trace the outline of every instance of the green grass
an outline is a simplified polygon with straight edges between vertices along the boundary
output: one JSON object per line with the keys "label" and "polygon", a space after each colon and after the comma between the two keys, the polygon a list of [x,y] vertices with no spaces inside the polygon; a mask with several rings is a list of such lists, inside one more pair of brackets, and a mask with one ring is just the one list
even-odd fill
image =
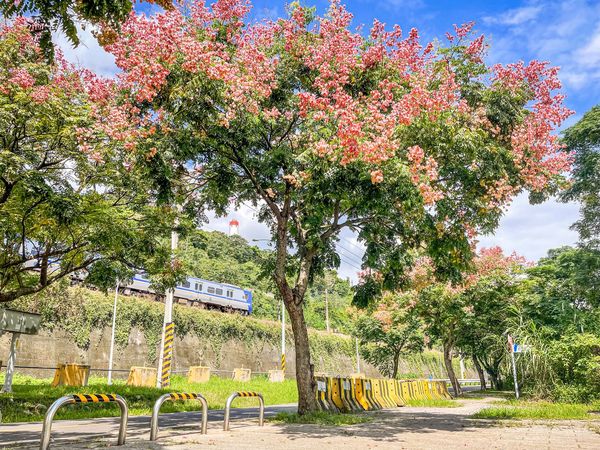
{"label": "green grass", "polygon": [[596,414],[590,414],[591,411],[596,411],[600,410],[600,403],[587,404],[567,403],[555,403],[544,401],[520,401],[512,400],[497,406],[486,408],[474,414],[472,417],[479,419],[528,419],[533,420],[537,419],[548,420],[574,420],[597,419],[600,417]]}
{"label": "green grass", "polygon": [[317,412],[304,415],[299,415],[295,413],[287,413],[283,412],[276,415],[271,421],[280,423],[293,424],[315,424],[329,426],[338,426],[351,425],[371,422],[373,418],[364,414],[344,413],[339,413]]}
{"label": "green grass", "polygon": [[483,399],[491,397],[498,397],[508,399],[513,399],[515,395],[513,391],[501,391],[488,389],[483,391],[479,390],[480,391],[473,391],[463,392],[462,397],[468,399]]}
{"label": "green grass", "polygon": [[[0,394],[0,409],[3,423],[38,421],[42,420],[49,405],[55,400],[64,395],[76,393],[111,393],[118,394],[125,398],[129,405],[130,415],[150,415],[153,404],[158,397],[166,392],[192,392],[201,393],[207,400],[210,409],[223,409],[227,398],[232,393],[239,390],[262,392],[266,405],[293,403],[297,402],[296,384],[294,380],[287,380],[282,383],[271,383],[264,377],[253,378],[250,382],[239,382],[213,376],[208,383],[188,383],[185,377],[176,375],[172,377],[172,384],[170,388],[164,389],[126,386],[124,380],[115,380],[112,386],[107,386],[105,378],[91,377],[87,387],[50,387],[51,379],[39,379],[16,374],[13,381],[13,394]],[[117,404],[77,404],[60,407],[55,419],[74,419],[113,416],[119,416],[119,410]],[[198,401],[168,401],[163,404],[161,412],[193,411],[201,409]],[[238,398],[233,403],[234,407],[257,406],[257,398]],[[0,376],[0,384],[4,378]]]}
{"label": "green grass", "polygon": [[453,400],[443,399],[411,399],[407,401],[407,406],[420,407],[435,407],[450,408],[459,407],[463,405],[462,403]]}

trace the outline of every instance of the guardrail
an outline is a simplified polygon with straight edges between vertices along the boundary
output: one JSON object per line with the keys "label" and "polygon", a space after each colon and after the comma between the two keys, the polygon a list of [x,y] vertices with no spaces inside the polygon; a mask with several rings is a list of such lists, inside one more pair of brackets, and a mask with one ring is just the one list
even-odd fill
{"label": "guardrail", "polygon": [[151,421],[150,441],[154,441],[157,439],[158,431],[158,419],[160,408],[165,401],[170,400],[176,401],[177,400],[200,400],[202,408],[201,434],[207,434],[208,410],[207,400],[199,393],[168,393],[170,394],[165,394],[158,398],[154,405]]}
{"label": "guardrail", "polygon": [[224,421],[223,430],[228,432],[229,428],[229,419],[230,415],[231,405],[234,399],[238,397],[257,397],[259,400],[259,426],[264,426],[264,401],[263,396],[259,393],[256,392],[240,391],[232,393],[228,399],[227,399],[224,417]]}
{"label": "guardrail", "polygon": [[121,445],[125,444],[128,415],[128,406],[126,401],[121,396],[114,394],[75,394],[61,397],[54,402],[49,408],[47,412],[43,423],[42,432],[40,443],[40,450],[47,450],[50,445],[51,430],[53,419],[58,409],[62,406],[67,404],[86,403],[105,403],[114,402],[118,404],[121,410],[120,424],[117,445]]}

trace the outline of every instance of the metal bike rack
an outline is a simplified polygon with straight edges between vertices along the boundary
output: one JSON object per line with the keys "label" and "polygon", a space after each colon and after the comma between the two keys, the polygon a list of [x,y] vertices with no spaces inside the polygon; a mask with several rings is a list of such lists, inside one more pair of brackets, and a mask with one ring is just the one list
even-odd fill
{"label": "metal bike rack", "polygon": [[160,408],[165,401],[170,400],[191,400],[196,399],[200,401],[202,406],[202,412],[201,433],[206,435],[207,431],[208,411],[208,407],[206,399],[201,394],[195,393],[168,393],[170,394],[165,394],[158,398],[154,405],[151,421],[150,441],[154,441],[157,439],[158,431],[158,419]]}
{"label": "metal bike rack", "polygon": [[264,401],[263,397],[260,393],[254,392],[242,391],[238,391],[231,394],[226,403],[223,430],[228,432],[229,428],[229,421],[231,406],[233,400],[238,397],[257,397],[259,400],[259,426],[264,426]]}
{"label": "metal bike rack", "polygon": [[107,403],[114,402],[118,404],[121,410],[120,425],[117,445],[121,445],[125,444],[128,415],[128,406],[126,401],[121,396],[114,394],[75,394],[61,397],[54,402],[49,408],[47,412],[43,423],[42,432],[40,443],[40,450],[47,450],[50,445],[51,430],[53,419],[58,409],[62,406],[67,404],[86,403]]}

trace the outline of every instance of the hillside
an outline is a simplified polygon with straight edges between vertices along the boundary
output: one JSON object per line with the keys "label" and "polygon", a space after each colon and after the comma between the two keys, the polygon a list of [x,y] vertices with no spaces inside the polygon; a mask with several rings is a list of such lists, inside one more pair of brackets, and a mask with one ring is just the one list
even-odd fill
{"label": "hillside", "polygon": [[[180,242],[179,256],[182,260],[186,271],[189,275],[215,281],[233,284],[253,290],[254,317],[277,320],[279,316],[280,305],[268,273],[272,266],[273,252],[251,245],[242,237],[237,235],[229,236],[220,232],[211,232],[196,230]],[[330,329],[349,334],[351,327],[350,313],[352,294],[352,289],[348,281],[340,279],[335,271],[329,271],[322,277],[317,277],[310,288],[306,299],[305,314],[309,328],[325,329],[325,300],[326,290],[329,304]]]}
{"label": "hillside", "polygon": [[[54,286],[36,295],[12,303],[11,307],[42,313],[42,329],[39,336],[30,336],[23,340],[19,356],[19,364],[34,366],[53,366],[58,362],[75,361],[89,363],[94,367],[105,367],[112,314],[112,297],[80,286],[71,287],[64,284]],[[278,364],[280,344],[280,323],[271,320],[205,310],[184,305],[174,305],[174,319],[179,345],[175,358],[175,370],[186,369],[190,365],[207,364],[214,368],[228,370],[240,362],[256,371],[274,368]],[[159,342],[164,309],[163,304],[146,298],[120,295],[118,303],[116,338],[117,349],[116,368],[127,369],[132,365],[154,365]],[[347,335],[310,330],[310,343],[316,371],[346,374],[354,372],[356,360],[354,341]],[[435,350],[403,357],[400,365],[402,377],[444,376],[441,354]],[[288,365],[293,369],[293,336],[288,324]],[[0,349],[4,354],[8,349],[8,336],[0,341]],[[376,370],[361,360],[362,370],[374,374]],[[182,346],[192,350],[184,352]]]}

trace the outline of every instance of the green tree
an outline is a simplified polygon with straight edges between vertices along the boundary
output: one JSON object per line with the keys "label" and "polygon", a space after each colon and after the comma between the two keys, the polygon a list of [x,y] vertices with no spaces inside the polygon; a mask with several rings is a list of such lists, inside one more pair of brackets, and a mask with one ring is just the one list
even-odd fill
{"label": "green tree", "polygon": [[414,308],[409,305],[408,297],[397,294],[386,293],[377,308],[373,311],[359,315],[354,326],[354,334],[359,338],[361,353],[365,360],[377,367],[385,375],[392,378],[397,378],[400,359],[404,355],[421,351],[424,345],[423,333],[420,320]]}
{"label": "green tree", "polygon": [[553,331],[557,337],[570,329],[581,332],[592,330],[596,332],[600,331],[596,321],[593,311],[600,306],[600,251],[582,248],[563,247],[549,250],[548,256],[540,259],[536,265],[527,270],[527,277],[521,302],[524,310],[523,314],[539,327],[546,327]]}
{"label": "green tree", "polygon": [[563,199],[567,201],[578,200],[582,203],[580,220],[575,223],[574,227],[579,233],[581,242],[588,247],[600,250],[600,106],[595,106],[583,116],[581,120],[565,131],[563,141],[567,145],[567,150],[574,155],[573,184],[563,195]]}
{"label": "green tree", "polygon": [[483,386],[485,386],[483,370],[488,373],[494,389],[502,389],[502,366],[508,354],[507,349],[507,333],[518,316],[517,296],[521,285],[522,268],[513,267],[509,270],[501,270],[495,271],[479,279],[462,294],[465,305],[465,314],[463,318],[458,336],[457,345],[461,352],[471,356]]}
{"label": "green tree", "polygon": [[116,271],[106,270],[106,263],[134,266],[146,261],[150,265],[162,265],[168,256],[157,237],[167,233],[163,219],[171,215],[148,205],[148,196],[140,194],[150,187],[126,170],[117,150],[110,149],[110,157],[102,161],[98,158],[99,147],[108,152],[103,138],[89,145],[81,142],[80,133],[94,124],[93,103],[82,73],[62,61],[48,63],[41,54],[37,43],[23,23],[18,23],[12,28],[4,28],[0,38],[0,302],[9,302],[21,296],[34,293],[63,278],[105,260],[93,279],[100,282],[100,274],[116,276]]}

